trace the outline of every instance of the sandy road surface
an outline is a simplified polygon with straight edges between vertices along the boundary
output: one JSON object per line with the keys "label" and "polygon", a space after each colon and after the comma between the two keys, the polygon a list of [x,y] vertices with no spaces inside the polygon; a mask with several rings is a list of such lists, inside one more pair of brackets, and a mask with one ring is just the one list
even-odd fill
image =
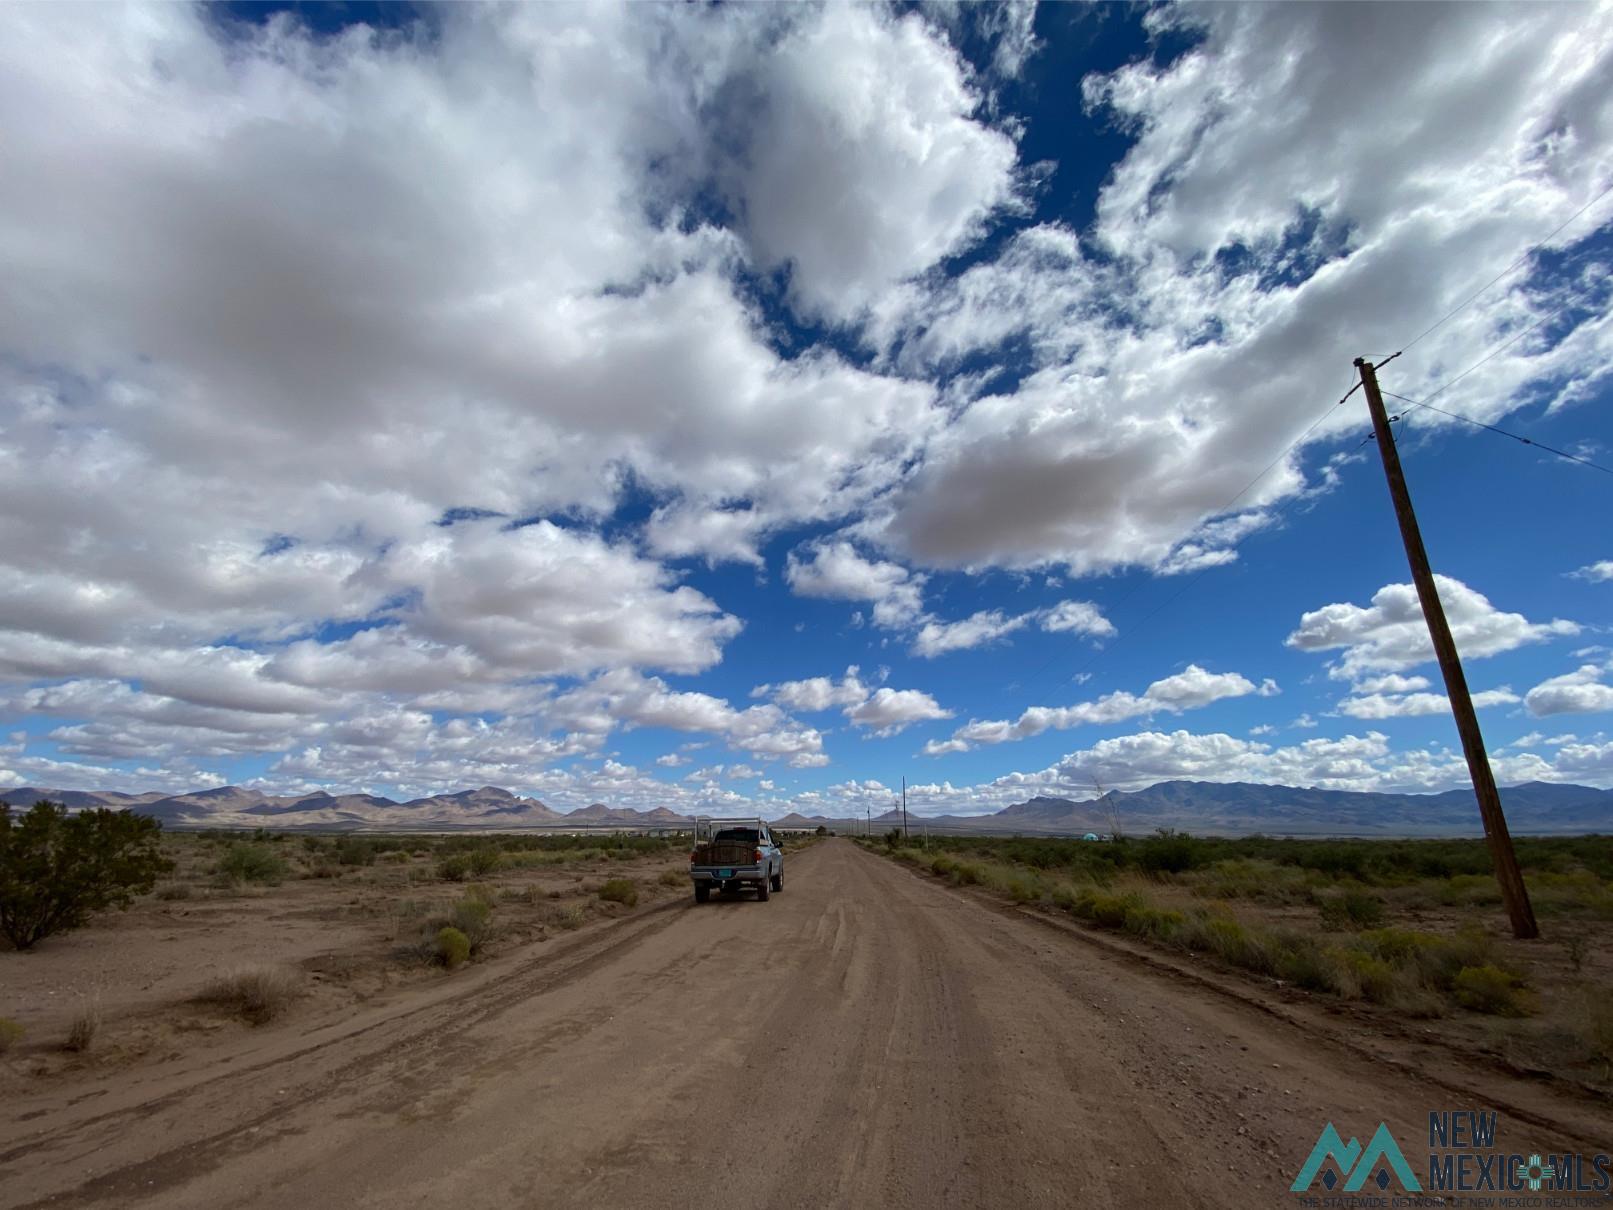
{"label": "sandy road surface", "polygon": [[[802,1206],[1257,1206],[1293,1204],[1286,1186],[1326,1120],[1364,1138],[1381,1117],[1425,1154],[1428,1110],[1485,1103],[1355,1052],[1091,942],[956,893],[837,840],[792,857],[784,893],[764,903],[667,904],[561,946],[536,947],[319,1031],[251,1041],[230,1061],[192,1070],[137,1073],[73,1101],[60,1092],[0,1107],[0,1204],[296,1207]],[[1608,1141],[1595,1110],[1520,1089],[1556,1126],[1533,1144]],[[1490,1092],[1483,1076],[1468,1072],[1468,1087]]]}

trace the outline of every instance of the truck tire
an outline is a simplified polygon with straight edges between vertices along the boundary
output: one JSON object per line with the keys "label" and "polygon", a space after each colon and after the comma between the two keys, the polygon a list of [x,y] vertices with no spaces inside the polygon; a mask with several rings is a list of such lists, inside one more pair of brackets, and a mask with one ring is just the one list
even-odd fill
{"label": "truck tire", "polygon": [[782,892],[783,888],[783,883],[782,870],[771,877],[771,888],[773,892]]}
{"label": "truck tire", "polygon": [[767,901],[769,897],[769,887],[768,882],[764,877],[764,880],[757,884],[757,897],[759,901]]}
{"label": "truck tire", "polygon": [[710,886],[706,883],[695,883],[694,890],[695,901],[702,904],[708,902],[710,894]]}

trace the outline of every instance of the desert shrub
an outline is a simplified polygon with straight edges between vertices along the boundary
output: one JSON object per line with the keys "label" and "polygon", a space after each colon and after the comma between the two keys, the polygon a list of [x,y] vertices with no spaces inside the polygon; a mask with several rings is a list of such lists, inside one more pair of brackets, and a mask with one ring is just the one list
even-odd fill
{"label": "desert shrub", "polygon": [[380,860],[389,864],[407,864],[411,859],[409,852],[402,850],[394,850],[380,854]]}
{"label": "desert shrub", "polygon": [[1135,895],[1112,896],[1105,894],[1093,894],[1088,902],[1089,907],[1082,913],[1102,927],[1113,929],[1124,929],[1128,912],[1143,905],[1140,897]]}
{"label": "desert shrub", "polygon": [[1456,1002],[1463,1007],[1478,1012],[1509,1017],[1528,1016],[1535,1008],[1532,995],[1524,988],[1521,980],[1511,972],[1494,965],[1462,967],[1454,977],[1452,991]]}
{"label": "desert shrub", "polygon": [[1613,1074],[1613,1001],[1602,991],[1587,989],[1583,994],[1573,1026],[1573,1034],[1589,1061],[1601,1065],[1604,1080]]}
{"label": "desert shrub", "polygon": [[1573,972],[1577,974],[1581,972],[1588,949],[1588,939],[1584,933],[1566,933],[1563,938],[1563,942],[1567,959]]}
{"label": "desert shrub", "polygon": [[884,834],[883,839],[884,843],[888,849],[894,849],[900,844],[902,837],[902,833],[900,828],[894,827]]}
{"label": "desert shrub", "polygon": [[1328,951],[1329,958],[1341,964],[1349,972],[1361,995],[1370,1001],[1383,1004],[1393,1003],[1399,998],[1404,983],[1395,968],[1382,959],[1360,950],[1342,948]]}
{"label": "desert shrub", "polygon": [[1179,911],[1155,908],[1147,905],[1137,904],[1127,908],[1124,917],[1124,928],[1129,933],[1154,940],[1167,941],[1175,937],[1185,923],[1186,917]]}
{"label": "desert shrub", "polygon": [[478,953],[491,934],[491,922],[493,907],[491,895],[486,887],[471,887],[451,908],[447,923],[465,937],[472,953]]}
{"label": "desert shrub", "polygon": [[157,889],[155,893],[157,899],[165,901],[178,901],[191,899],[193,892],[193,887],[188,883],[169,883]]}
{"label": "desert shrub", "polygon": [[1319,897],[1317,906],[1323,925],[1331,929],[1353,929],[1372,928],[1381,924],[1384,916],[1384,905],[1381,899],[1365,891],[1351,888],[1336,894],[1329,894]]}
{"label": "desert shrub", "polygon": [[688,875],[675,869],[663,870],[657,879],[661,885],[671,887],[681,887],[690,880]]}
{"label": "desert shrub", "polygon": [[23,1026],[8,1018],[0,1017],[0,1054],[4,1054],[20,1041],[26,1032]]}
{"label": "desert shrub", "polygon": [[1009,876],[1005,881],[1005,889],[1014,902],[1022,903],[1038,902],[1042,897],[1042,886],[1034,877],[1020,876]]}
{"label": "desert shrub", "polygon": [[221,1007],[255,1025],[264,1024],[282,1015],[302,993],[303,986],[300,971],[280,966],[254,966],[238,968],[212,980],[196,996],[197,1001]]}
{"label": "desert shrub", "polygon": [[548,916],[549,922],[562,929],[571,930],[581,927],[585,921],[585,908],[580,904],[574,904],[563,907],[555,905]]}
{"label": "desert shrub", "polygon": [[1359,939],[1360,947],[1399,968],[1410,970],[1423,985],[1449,993],[1463,967],[1494,965],[1494,942],[1480,930],[1470,929],[1449,937],[1396,928],[1383,928],[1363,933]]}
{"label": "desert shrub", "polygon": [[1153,873],[1178,873],[1197,868],[1208,860],[1209,852],[1205,842],[1183,833],[1163,829],[1157,834],[1135,844],[1135,863],[1144,870]]}
{"label": "desert shrub", "polygon": [[454,969],[469,959],[471,948],[469,940],[463,932],[451,926],[443,926],[436,935],[435,942],[436,952],[439,960],[450,969]]}
{"label": "desert shrub", "polygon": [[1308,937],[1297,933],[1283,932],[1276,935],[1276,945],[1273,952],[1273,974],[1277,979],[1308,991],[1323,992],[1338,992],[1344,984],[1346,978],[1337,959]]}
{"label": "desert shrub", "polygon": [[64,1044],[67,1050],[79,1053],[87,1052],[92,1046],[99,1032],[102,1022],[100,1006],[96,1000],[83,1003],[70,1025],[68,1035]]}
{"label": "desert shrub", "polygon": [[638,890],[633,880],[628,878],[613,878],[606,881],[598,890],[598,895],[601,899],[621,903],[629,907],[636,905],[638,898]]}
{"label": "desert shrub", "polygon": [[256,883],[277,884],[285,877],[289,869],[288,863],[278,852],[264,845],[248,842],[232,843],[219,861],[216,872],[223,881],[232,884]]}
{"label": "desert shrub", "polygon": [[48,935],[81,926],[92,913],[112,907],[126,908],[136,896],[150,893],[158,877],[174,867],[160,852],[160,826],[155,820],[131,812],[95,809],[69,814],[62,805],[42,800],[25,813],[15,814],[9,805],[0,804],[0,931],[17,950],[26,950]]}
{"label": "desert shrub", "polygon": [[349,834],[343,836],[337,841],[334,852],[335,859],[339,865],[351,867],[368,866],[375,862],[378,852],[375,842],[367,838]]}
{"label": "desert shrub", "polygon": [[470,872],[479,877],[483,877],[494,872],[499,868],[501,861],[501,855],[497,850],[490,848],[480,848],[470,852],[467,856]]}
{"label": "desert shrub", "polygon": [[455,854],[443,858],[437,864],[437,873],[440,878],[447,881],[458,882],[464,881],[471,874],[471,863],[467,855],[461,854]]}

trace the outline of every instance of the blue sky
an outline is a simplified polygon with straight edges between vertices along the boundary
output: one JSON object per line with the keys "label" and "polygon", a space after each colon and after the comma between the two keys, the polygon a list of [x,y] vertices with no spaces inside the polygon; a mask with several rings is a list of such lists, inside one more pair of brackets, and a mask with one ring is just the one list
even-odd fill
{"label": "blue sky", "polygon": [[[0,782],[65,788],[358,790],[409,796],[493,783],[554,804],[856,813],[884,809],[904,774],[917,811],[982,813],[1040,792],[1078,796],[1178,777],[1434,792],[1466,781],[1359,394],[1341,405],[1357,356],[1407,352],[1381,371],[1384,388],[1613,465],[1608,373],[1613,156],[1613,21],[1604,8],[1479,6],[931,6],[13,6],[0,13],[0,122],[17,131],[0,184],[0,478],[10,499],[0,534]],[[1397,426],[1408,475],[1500,778],[1613,785],[1612,477],[1423,409]],[[1370,46],[1394,88],[1362,89],[1356,65]]]}

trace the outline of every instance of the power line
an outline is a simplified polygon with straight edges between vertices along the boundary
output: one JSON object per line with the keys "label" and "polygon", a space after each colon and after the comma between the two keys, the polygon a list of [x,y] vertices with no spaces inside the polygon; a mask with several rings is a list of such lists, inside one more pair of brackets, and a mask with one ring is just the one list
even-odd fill
{"label": "power line", "polygon": [[1492,287],[1505,278],[1603,198],[1613,191],[1613,181],[1608,186],[1584,205],[1548,235],[1530,247],[1497,275],[1405,345],[1400,351],[1407,351],[1465,309]]}
{"label": "power line", "polygon": [[1467,423],[1577,463],[1605,473],[1613,474],[1613,469],[1530,438],[1524,437],[1470,417],[1442,409],[1424,401],[1415,400],[1384,389],[1381,393],[1418,408],[1424,408]]}

